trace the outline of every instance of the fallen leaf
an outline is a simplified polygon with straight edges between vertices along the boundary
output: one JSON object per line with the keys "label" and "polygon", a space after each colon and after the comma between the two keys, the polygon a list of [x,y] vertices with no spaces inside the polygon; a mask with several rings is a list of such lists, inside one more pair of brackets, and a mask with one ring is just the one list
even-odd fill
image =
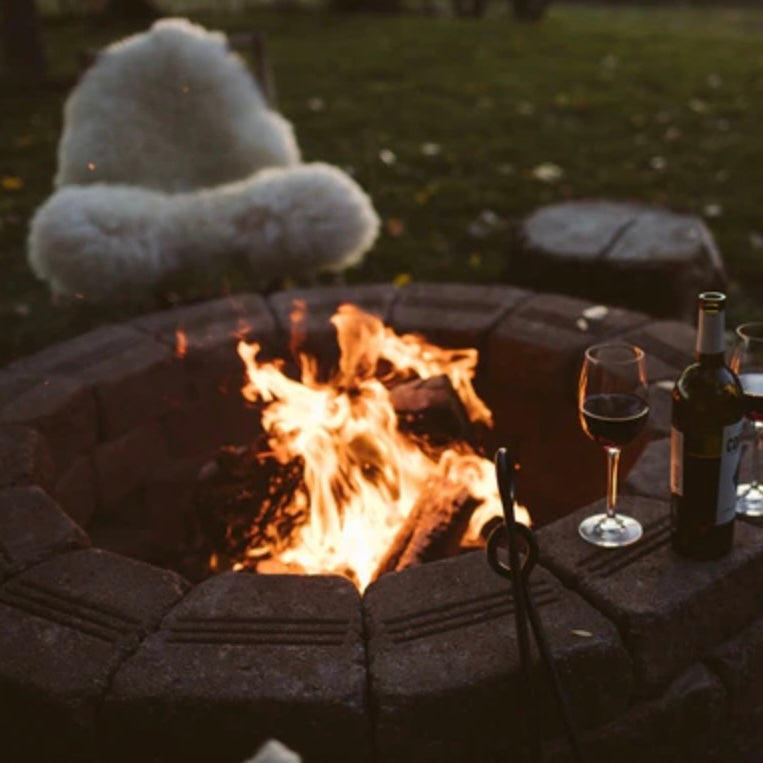
{"label": "fallen leaf", "polygon": [[722,216],[722,206],[716,203],[709,203],[704,206],[703,211],[705,216],[709,218],[716,218]]}
{"label": "fallen leaf", "polygon": [[389,149],[382,149],[379,153],[379,158],[381,162],[388,166],[395,164],[397,158],[394,152]]}
{"label": "fallen leaf", "polygon": [[13,191],[21,190],[24,186],[24,182],[22,178],[15,176],[3,176],[0,180],[0,184],[4,190]]}
{"label": "fallen leaf", "polygon": [[546,162],[534,167],[531,171],[532,177],[542,182],[551,183],[556,182],[564,176],[564,170],[558,165],[551,162]]}
{"label": "fallen leaf", "polygon": [[393,281],[394,285],[398,287],[402,287],[407,285],[412,282],[413,279],[410,273],[400,273],[394,277]]}
{"label": "fallen leaf", "polygon": [[698,114],[708,113],[709,108],[708,104],[704,101],[698,98],[691,98],[688,103],[689,108],[694,112]]}
{"label": "fallen leaf", "polygon": [[481,253],[475,252],[469,253],[468,260],[467,260],[469,267],[476,270],[480,268],[483,261]]}
{"label": "fallen leaf", "polygon": [[388,218],[385,223],[385,230],[388,235],[394,237],[399,237],[405,232],[405,223],[399,218]]}
{"label": "fallen leaf", "polygon": [[653,170],[657,171],[661,171],[665,170],[667,166],[667,162],[665,158],[661,156],[654,156],[649,160],[649,165]]}

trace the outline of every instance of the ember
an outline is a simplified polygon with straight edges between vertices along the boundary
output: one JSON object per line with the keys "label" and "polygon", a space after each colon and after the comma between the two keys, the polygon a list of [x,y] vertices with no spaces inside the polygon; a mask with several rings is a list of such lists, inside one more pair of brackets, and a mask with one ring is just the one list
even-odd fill
{"label": "ember", "polygon": [[293,312],[292,350],[299,363],[300,380],[288,378],[283,361],[259,362],[260,345],[240,342],[237,349],[245,364],[248,381],[241,393],[261,409],[262,435],[247,448],[223,451],[218,458],[213,485],[234,484],[233,497],[210,510],[210,495],[220,504],[220,491],[205,491],[205,522],[219,525],[211,535],[224,539],[224,548],[216,548],[212,566],[227,558],[233,569],[343,574],[364,589],[378,574],[457,553],[461,546],[479,544],[481,529],[491,517],[502,514],[491,461],[479,455],[475,431],[492,425],[492,414],[471,385],[479,356],[475,349],[442,349],[413,334],[397,335],[376,317],[344,303],[332,318],[340,351],[338,367],[323,381],[317,359],[299,351],[299,324],[305,313],[299,306]]}

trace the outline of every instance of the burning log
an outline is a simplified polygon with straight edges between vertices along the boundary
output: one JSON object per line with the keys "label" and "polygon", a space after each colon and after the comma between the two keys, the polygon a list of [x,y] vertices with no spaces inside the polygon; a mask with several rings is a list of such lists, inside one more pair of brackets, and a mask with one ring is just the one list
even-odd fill
{"label": "burning log", "polygon": [[459,550],[461,539],[467,528],[472,514],[480,502],[472,496],[466,488],[442,482],[435,482],[423,490],[378,566],[374,576],[374,580],[387,572],[398,571],[414,565],[455,555]]}
{"label": "burning log", "polygon": [[429,444],[436,447],[446,446],[454,441],[464,441],[475,447],[477,440],[474,427],[461,400],[455,390],[449,378],[445,374],[423,379],[418,378],[399,383],[390,390],[390,399],[398,417],[400,430],[415,435]]}

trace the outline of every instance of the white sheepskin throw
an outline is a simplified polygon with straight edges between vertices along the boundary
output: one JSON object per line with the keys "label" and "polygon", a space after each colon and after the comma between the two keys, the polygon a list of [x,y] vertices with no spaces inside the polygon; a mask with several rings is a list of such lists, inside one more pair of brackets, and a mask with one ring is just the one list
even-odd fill
{"label": "white sheepskin throw", "polygon": [[149,31],[108,47],[71,95],[65,107],[65,126],[59,149],[58,189],[36,212],[30,224],[27,258],[34,273],[48,283],[53,295],[99,301],[150,291],[167,276],[188,267],[224,265],[227,260],[245,258],[261,282],[284,276],[310,277],[320,272],[338,272],[359,262],[378,234],[379,221],[369,198],[345,172],[325,164],[301,164],[291,124],[267,107],[254,82],[237,57],[228,52],[223,34],[208,32],[182,19],[158,21]]}
{"label": "white sheepskin throw", "polygon": [[265,280],[286,275],[337,272],[358,262],[377,236],[378,220],[367,198],[347,175],[326,164],[308,164],[290,169],[278,168],[260,171],[251,178],[206,191],[172,194],[114,185],[67,186],[56,193],[37,211],[30,230],[29,263],[38,276],[48,281],[53,294],[94,300],[111,299],[153,288],[166,275],[183,267],[233,257],[246,256],[255,274]]}
{"label": "white sheepskin throw", "polygon": [[225,35],[208,31],[181,18],[157,21],[149,32],[135,35],[105,48],[69,97],[64,110],[64,128],[58,151],[58,169],[54,185],[101,183],[126,183],[171,192],[209,187],[246,177],[263,167],[296,165],[301,159],[290,123],[267,107],[257,85],[239,57],[229,51]]}

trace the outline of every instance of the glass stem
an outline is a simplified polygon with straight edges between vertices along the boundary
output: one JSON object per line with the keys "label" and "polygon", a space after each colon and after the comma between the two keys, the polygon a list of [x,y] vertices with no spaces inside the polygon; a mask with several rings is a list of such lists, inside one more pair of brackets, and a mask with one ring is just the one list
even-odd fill
{"label": "glass stem", "polygon": [[763,440],[763,423],[756,421],[754,423],[754,434],[755,440],[753,445],[752,464],[752,476],[751,483],[752,487],[757,488],[760,483],[760,459],[761,443]]}
{"label": "glass stem", "polygon": [[607,463],[607,491],[606,514],[608,519],[613,519],[616,513],[616,509],[618,489],[618,472],[620,452],[620,448],[610,447],[606,447]]}

